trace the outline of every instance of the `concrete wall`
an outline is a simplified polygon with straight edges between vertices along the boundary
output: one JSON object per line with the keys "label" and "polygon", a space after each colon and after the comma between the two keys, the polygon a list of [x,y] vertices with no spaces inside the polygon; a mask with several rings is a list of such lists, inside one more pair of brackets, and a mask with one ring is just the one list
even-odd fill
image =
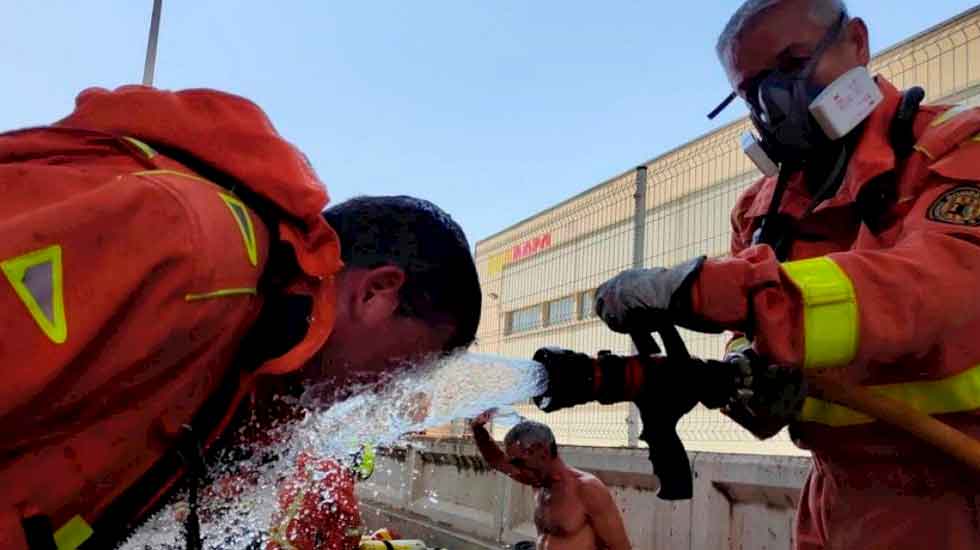
{"label": "concrete wall", "polygon": [[[656,498],[657,481],[643,450],[621,448],[561,447],[560,454],[569,465],[591,472],[608,484],[622,512],[634,550],[671,549],[702,550],[725,549],[791,549],[794,512],[810,461],[803,457],[763,456],[705,453],[690,453],[694,472],[694,500],[669,504]],[[409,448],[390,450],[379,456],[374,477],[359,486],[363,517],[369,528],[392,527],[404,537],[424,539],[428,545],[460,550],[495,549],[520,540],[534,540],[532,491],[487,468],[469,439],[415,440]]]}

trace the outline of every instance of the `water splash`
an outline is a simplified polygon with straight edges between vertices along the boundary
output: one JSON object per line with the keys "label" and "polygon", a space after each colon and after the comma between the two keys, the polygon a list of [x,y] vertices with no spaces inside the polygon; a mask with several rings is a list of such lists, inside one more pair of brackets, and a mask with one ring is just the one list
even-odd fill
{"label": "water splash", "polygon": [[496,411],[492,419],[493,426],[505,429],[508,429],[527,419],[518,413],[516,409],[509,405],[505,405],[496,408]]}
{"label": "water splash", "polygon": [[[544,391],[547,382],[545,370],[537,362],[480,354],[465,353],[453,356],[404,373],[373,391],[363,392],[312,416],[304,430],[304,442],[319,454],[329,456],[344,456],[355,452],[360,444],[383,446],[392,444],[404,435],[443,425],[459,418],[474,417],[486,410],[524,401]],[[520,416],[511,408],[510,420]]]}
{"label": "water splash", "polygon": [[[268,541],[268,530],[279,508],[278,490],[284,480],[296,475],[298,457],[305,453],[347,464],[362,445],[391,446],[408,434],[443,425],[459,418],[474,417],[491,408],[499,409],[493,421],[496,426],[509,427],[523,418],[509,405],[524,401],[542,392],[547,384],[545,369],[538,363],[480,354],[463,353],[405,369],[382,383],[358,388],[347,399],[331,404],[324,400],[323,386],[309,388],[304,397],[293,404],[304,411],[301,420],[277,427],[279,445],[248,453],[243,460],[240,452],[222,452],[210,463],[207,479],[212,481],[201,497],[201,530],[205,548],[243,549],[256,544],[263,549]],[[183,516],[186,512],[186,494],[179,494],[131,535],[119,548],[129,550],[183,548]],[[438,503],[438,494],[426,494],[425,505]],[[327,491],[321,499],[330,506],[334,497]]]}

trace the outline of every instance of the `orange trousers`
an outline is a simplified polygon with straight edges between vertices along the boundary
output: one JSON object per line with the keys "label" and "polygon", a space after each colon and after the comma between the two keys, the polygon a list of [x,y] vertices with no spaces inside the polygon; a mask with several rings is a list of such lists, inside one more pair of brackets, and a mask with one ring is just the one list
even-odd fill
{"label": "orange trousers", "polygon": [[980,550],[980,492],[968,488],[969,483],[934,485],[928,490],[905,490],[889,483],[857,487],[852,482],[844,483],[836,468],[816,459],[804,487],[797,517],[795,549],[800,550]]}

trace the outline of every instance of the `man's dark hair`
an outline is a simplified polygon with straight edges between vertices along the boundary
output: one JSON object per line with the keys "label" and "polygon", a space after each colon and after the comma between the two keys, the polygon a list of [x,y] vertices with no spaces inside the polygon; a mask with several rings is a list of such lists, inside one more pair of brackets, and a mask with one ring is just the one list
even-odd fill
{"label": "man's dark hair", "polygon": [[350,199],[326,210],[323,216],[339,235],[342,260],[349,266],[371,269],[387,265],[399,266],[407,276],[400,292],[400,313],[434,325],[452,323],[455,329],[446,347],[446,351],[469,346],[474,340],[480,317],[482,296],[475,264],[466,238],[460,226],[445,212],[429,201],[407,196],[363,196]]}
{"label": "man's dark hair", "polygon": [[525,445],[530,445],[539,444],[548,448],[551,456],[558,457],[558,450],[554,435],[551,429],[545,424],[530,420],[524,420],[512,427],[505,436],[504,445],[511,445],[518,442]]}

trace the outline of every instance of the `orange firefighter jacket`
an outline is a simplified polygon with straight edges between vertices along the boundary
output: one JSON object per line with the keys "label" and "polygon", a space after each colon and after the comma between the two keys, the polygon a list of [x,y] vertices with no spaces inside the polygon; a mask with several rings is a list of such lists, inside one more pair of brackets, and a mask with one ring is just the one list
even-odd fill
{"label": "orange firefighter jacket", "polygon": [[[110,91],[92,88],[79,95],[73,114],[50,126],[0,134],[0,361],[4,380],[0,397],[0,548],[25,549],[24,518],[47,518],[59,550],[72,550],[92,535],[91,527],[111,504],[165,457],[181,437],[181,426],[194,423],[206,402],[222,390],[230,395],[212,414],[205,445],[214,440],[259,376],[286,373],[301,367],[324,344],[333,326],[333,277],[341,267],[337,236],[320,215],[329,197],[303,155],[279,136],[260,108],[242,98],[210,90],[167,92],[132,86]],[[288,291],[313,297],[310,329],[300,344],[250,373],[234,370],[233,356],[264,303],[262,275],[276,268],[269,253],[276,245],[293,251],[296,268],[289,272]],[[258,203],[275,216],[264,220],[254,212]]]}
{"label": "orange firefighter jacket", "polygon": [[[730,329],[752,334],[754,349],[775,362],[815,369],[903,402],[925,413],[934,415],[973,436],[980,437],[980,197],[980,110],[924,105],[913,124],[917,143],[910,157],[898,161],[889,140],[889,127],[900,100],[900,93],[880,76],[877,80],[886,99],[869,117],[838,193],[801,222],[788,262],[780,264],[769,245],[751,245],[752,235],[767,210],[776,178],[761,179],[742,195],[732,214],[732,256],[708,260],[691,295],[697,313]],[[801,446],[812,449],[817,459],[843,464],[843,471],[854,473],[854,483],[884,482],[912,490],[909,484],[958,484],[964,472],[912,438],[852,410],[810,398],[790,431]],[[862,190],[892,171],[891,198],[876,201],[879,212],[861,211],[858,198]],[[811,202],[800,174],[787,187],[781,212],[797,219]]]}
{"label": "orange firefighter jacket", "polygon": [[279,510],[273,519],[266,550],[353,550],[358,548],[361,537],[362,524],[355,492],[355,475],[350,469],[330,460],[316,459],[305,453],[298,460],[298,473],[287,480],[279,489]]}

